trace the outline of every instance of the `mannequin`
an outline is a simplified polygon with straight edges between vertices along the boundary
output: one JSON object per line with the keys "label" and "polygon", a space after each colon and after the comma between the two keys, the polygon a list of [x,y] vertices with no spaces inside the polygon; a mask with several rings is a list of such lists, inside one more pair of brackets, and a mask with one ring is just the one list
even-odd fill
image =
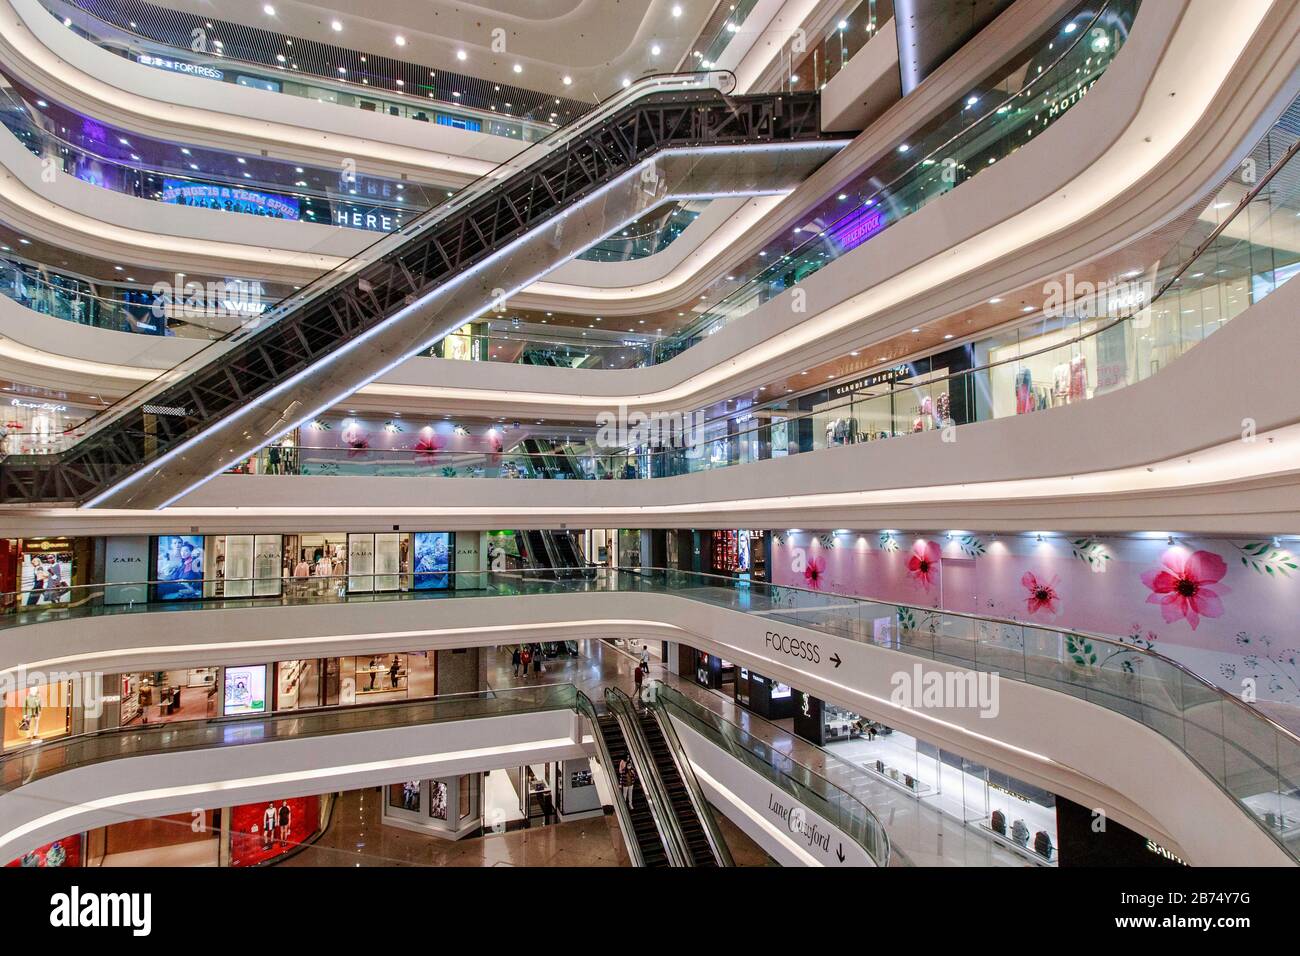
{"label": "mannequin", "polygon": [[42,707],[42,703],[37,689],[33,687],[29,689],[23,705],[23,719],[28,722],[27,733],[29,740],[36,739],[39,733],[39,726]]}

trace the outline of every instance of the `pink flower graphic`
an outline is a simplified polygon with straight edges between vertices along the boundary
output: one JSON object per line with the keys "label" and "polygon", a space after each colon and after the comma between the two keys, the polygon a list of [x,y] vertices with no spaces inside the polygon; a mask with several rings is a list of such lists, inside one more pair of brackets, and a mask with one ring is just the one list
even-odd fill
{"label": "pink flower graphic", "polygon": [[914,545],[907,563],[907,572],[915,584],[926,590],[937,580],[941,550],[937,543],[930,541],[918,540]]}
{"label": "pink flower graphic", "polygon": [[1060,596],[1055,588],[1060,578],[1054,574],[1049,581],[1040,579],[1032,572],[1027,570],[1021,578],[1021,583],[1027,591],[1026,604],[1027,613],[1032,616],[1042,613],[1045,617],[1054,618],[1059,611]]}
{"label": "pink flower graphic", "polygon": [[411,447],[415,454],[415,460],[422,464],[436,464],[437,456],[441,443],[436,436],[423,436]]}
{"label": "pink flower graphic", "polygon": [[1171,548],[1162,555],[1161,561],[1163,566],[1160,570],[1143,572],[1140,580],[1154,592],[1147,599],[1147,603],[1160,605],[1165,622],[1174,624],[1180,617],[1186,619],[1194,631],[1203,617],[1217,618],[1222,615],[1224,609],[1219,595],[1231,590],[1225,586],[1209,587],[1217,584],[1226,574],[1227,566],[1221,557],[1208,551],[1198,550],[1189,555],[1181,549]]}
{"label": "pink flower graphic", "polygon": [[824,559],[817,557],[809,557],[806,562],[804,572],[805,585],[811,589],[820,590],[821,586],[821,580],[826,567]]}

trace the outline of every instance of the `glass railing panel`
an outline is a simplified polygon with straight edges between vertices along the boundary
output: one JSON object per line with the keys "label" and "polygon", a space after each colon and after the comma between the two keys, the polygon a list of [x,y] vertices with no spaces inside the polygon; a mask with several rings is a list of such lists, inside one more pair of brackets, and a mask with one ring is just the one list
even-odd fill
{"label": "glass railing panel", "polygon": [[735,83],[730,74],[717,72],[702,74],[677,74],[647,77],[630,85],[594,110],[534,144],[464,188],[452,198],[408,222],[404,227],[384,236],[352,258],[258,316],[255,321],[219,340],[130,394],[82,425],[75,433],[66,436],[68,443],[93,437],[162,392],[178,380],[212,362],[220,353],[253,332],[259,332],[327,295],[370,264],[398,250],[414,238],[434,228],[490,192],[505,179],[580,138],[640,98],[655,94],[665,96],[716,89],[730,89]]}
{"label": "glass railing panel", "polygon": [[[295,58],[277,56],[276,65],[236,57],[248,30],[225,22],[216,27],[196,17],[193,22],[198,38],[189,27],[168,31],[165,25],[174,25],[187,14],[172,10],[169,17],[144,22],[144,30],[157,31],[143,36],[140,24],[130,21],[111,5],[89,3],[85,0],[43,0],[43,5],[77,35],[107,51],[158,70],[160,82],[168,71],[224,83],[236,70],[245,85],[266,91],[515,140],[525,143],[543,139],[556,124],[556,109],[568,114],[585,106],[571,99],[553,107],[552,97],[531,91],[517,91],[537,103],[530,108],[515,105],[507,92],[496,102],[470,105],[443,81],[434,81],[434,70],[425,79],[425,68],[398,69],[406,78],[377,75],[352,79],[314,71],[305,59],[301,70]],[[365,56],[350,50],[336,49],[325,59],[347,62],[364,72]],[[465,82],[466,96],[479,83]],[[177,45],[176,34],[184,39]]]}
{"label": "glass railing panel", "polygon": [[788,756],[775,750],[687,698],[678,691],[660,682],[652,682],[652,693],[657,703],[665,708],[672,718],[683,721],[690,728],[826,819],[860,844],[877,865],[887,866],[890,858],[889,841],[883,825],[867,807],[850,794]]}
{"label": "glass railing panel", "polygon": [[[154,600],[126,606],[104,606],[106,585],[69,587],[66,605],[22,606],[22,594],[0,595],[0,627],[88,617],[104,614],[323,603],[472,598],[505,595],[623,591],[667,594],[761,615],[765,621],[784,619],[822,632],[997,674],[1077,697],[1142,723],[1163,734],[1264,825],[1265,813],[1289,813],[1297,774],[1297,738],[1239,700],[1199,678],[1170,659],[1114,638],[872,601],[802,589],[664,569],[635,572],[598,569],[590,578],[560,579],[552,572],[448,572],[446,590],[369,592],[357,588],[384,586],[397,576],[401,587],[410,587],[409,575],[352,575],[335,579],[289,579],[277,597],[175,601],[157,600],[158,586],[177,588],[176,582],[137,582]],[[839,610],[857,604],[853,617]]]}
{"label": "glass railing panel", "polygon": [[577,703],[576,690],[572,684],[554,684],[528,688],[512,688],[452,695],[415,702],[347,706],[281,715],[184,721],[138,729],[114,729],[54,740],[0,757],[0,790],[10,790],[55,772],[118,758],[311,737],[547,710],[574,710]]}
{"label": "glass railing panel", "polygon": [[962,109],[952,121],[901,147],[914,162],[897,173],[874,169],[846,188],[844,214],[828,218],[831,223],[794,250],[772,250],[768,263],[755,263],[755,277],[700,316],[688,330],[661,344],[663,353],[677,354],[683,346],[697,342],[701,333],[743,316],[861,243],[860,234],[873,235],[1002,159],[1061,117],[1105,69],[1123,44],[1138,6],[1137,0],[1114,0],[1094,14],[1082,10],[1068,18],[1074,38],[1055,30],[1048,36],[1054,49],[1040,50],[1047,63],[1031,61],[1022,86],[999,99],[987,95],[976,117]]}

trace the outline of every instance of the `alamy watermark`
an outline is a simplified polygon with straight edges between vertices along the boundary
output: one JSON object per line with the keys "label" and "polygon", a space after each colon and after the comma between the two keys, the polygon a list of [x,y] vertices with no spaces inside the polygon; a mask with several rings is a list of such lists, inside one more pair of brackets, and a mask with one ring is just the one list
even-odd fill
{"label": "alamy watermark", "polygon": [[621,404],[616,411],[605,410],[598,413],[596,420],[597,424],[596,443],[599,447],[610,449],[624,449],[642,446],[657,448],[695,448],[704,443],[705,416],[703,411],[688,412],[630,411]]}
{"label": "alamy watermark", "polygon": [[1154,282],[1133,277],[1093,282],[1089,280],[1077,281],[1073,273],[1065,273],[1064,282],[1053,280],[1043,284],[1044,299],[1043,315],[1052,319],[1068,315],[1078,318],[1118,318],[1140,310],[1150,303],[1154,292]]}
{"label": "alamy watermark", "polygon": [[897,706],[913,709],[978,709],[980,718],[996,718],[1000,711],[1000,675],[995,672],[925,670],[918,662],[908,671],[896,671],[891,677],[891,702]]}

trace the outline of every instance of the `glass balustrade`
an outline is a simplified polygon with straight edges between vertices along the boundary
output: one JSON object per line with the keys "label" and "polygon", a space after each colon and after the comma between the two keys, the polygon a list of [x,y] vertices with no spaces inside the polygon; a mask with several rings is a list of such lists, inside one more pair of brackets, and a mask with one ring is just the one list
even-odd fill
{"label": "glass balustrade", "polygon": [[814,219],[812,228],[796,227],[793,235],[771,245],[739,272],[752,271],[753,277],[694,319],[690,327],[659,344],[657,361],[664,361],[766,303],[866,241],[1015,152],[1066,114],[1104,73],[1125,42],[1141,0],[1112,0],[1100,8],[1078,7],[1055,28],[999,89],[979,90],[965,96],[943,120],[898,146],[895,154],[862,173],[836,197],[837,207]]}
{"label": "glass balustrade", "polygon": [[[811,220],[825,224],[812,232],[777,238],[736,273],[756,273],[735,289],[732,275],[719,281],[726,294],[719,303],[692,318],[688,330],[669,334],[630,333],[622,335],[555,324],[554,331],[542,332],[534,325],[525,329],[494,329],[473,357],[478,360],[578,368],[630,368],[662,363],[794,285],[886,227],[1007,155],[1064,114],[1101,75],[1123,43],[1140,0],[1113,0],[1094,14],[1078,9],[1058,25],[1012,76],[981,96],[971,94],[893,156],[857,177],[828,210],[815,210]],[[642,257],[663,249],[685,226],[686,209],[672,213],[664,228],[642,230],[636,237],[610,236],[583,254],[588,259],[611,261]],[[403,201],[430,209],[446,198],[427,188]],[[497,177],[531,159],[536,150],[529,150],[494,173]],[[134,330],[134,324],[112,316],[102,327]],[[861,9],[843,15],[836,23],[861,20]],[[145,173],[127,169],[123,180],[138,181]],[[744,11],[737,10],[728,22],[742,22]],[[640,81],[613,101],[645,86]],[[76,310],[59,306],[51,315]],[[397,220],[395,236],[407,232]],[[827,42],[842,32],[836,27]],[[862,4],[871,15],[871,2]]]}
{"label": "glass balustrade", "polygon": [[268,43],[238,25],[172,10],[167,15],[136,22],[114,4],[91,0],[41,0],[50,13],[80,37],[112,53],[164,73],[174,73],[332,104],[530,144],[545,137],[560,123],[571,120],[593,105],[569,99],[557,105],[549,95],[510,86],[502,96],[493,95],[493,84],[441,70],[443,77],[425,67],[375,56],[373,66],[365,54],[301,40],[296,45]]}
{"label": "glass balustrade", "polygon": [[[384,449],[319,446],[314,436],[295,449],[294,466],[273,469],[280,474],[385,475],[467,478],[639,479],[669,477],[1027,414],[1077,404],[1148,379],[1300,272],[1300,255],[1287,238],[1300,211],[1300,139],[1278,126],[1256,147],[1253,157],[1268,171],[1249,184],[1235,174],[1210,197],[1161,263],[1113,282],[1062,291],[1060,307],[1051,305],[1012,331],[974,342],[970,351],[988,362],[957,374],[865,375],[845,398],[823,401],[810,410],[792,402],[756,407],[749,414],[766,416],[766,424],[728,432],[723,421],[696,428],[691,416],[670,416],[632,427],[631,449],[596,449],[591,435],[543,453],[522,449],[483,453],[444,452],[430,445]],[[240,471],[268,474],[268,449]]]}
{"label": "glass balustrade", "polygon": [[507,715],[577,709],[577,690],[572,684],[562,683],[531,687],[507,688],[441,696],[421,701],[339,706],[267,716],[249,716],[185,721],[113,729],[44,741],[38,747],[28,747],[0,756],[0,793],[52,774],[114,759],[351,733]]}
{"label": "glass balustrade", "polygon": [[859,844],[877,866],[889,866],[892,860],[889,837],[882,823],[860,800],[810,769],[715,714],[663,682],[651,681],[647,695],[673,719],[680,722],[789,795],[798,803],[821,816]]}
{"label": "glass balustrade", "polygon": [[1300,739],[1228,692],[1213,686],[1171,659],[1120,639],[990,617],[983,617],[718,576],[654,568],[625,571],[595,568],[581,577],[559,578],[554,571],[440,572],[438,588],[431,589],[406,575],[353,575],[283,580],[279,595],[259,598],[166,599],[175,581],[139,581],[133,586],[149,599],[129,604],[105,604],[108,589],[129,586],[122,582],[65,588],[61,602],[27,607],[21,594],[0,595],[0,630],[59,620],[84,620],[108,615],[322,603],[383,603],[405,600],[466,600],[496,596],[642,593],[679,598],[803,627],[850,641],[983,672],[1077,697],[1142,723],[1171,742],[1241,806],[1257,824],[1293,856],[1300,860]]}
{"label": "glass balustrade", "polygon": [[129,139],[96,123],[59,109],[58,115],[47,115],[53,107],[26,104],[11,91],[0,109],[0,121],[23,147],[43,161],[43,175],[65,174],[94,186],[151,201],[295,221],[311,222],[379,232],[400,228],[404,220],[444,201],[455,192],[444,187],[278,161],[252,154],[246,156],[152,140],[133,134]]}

